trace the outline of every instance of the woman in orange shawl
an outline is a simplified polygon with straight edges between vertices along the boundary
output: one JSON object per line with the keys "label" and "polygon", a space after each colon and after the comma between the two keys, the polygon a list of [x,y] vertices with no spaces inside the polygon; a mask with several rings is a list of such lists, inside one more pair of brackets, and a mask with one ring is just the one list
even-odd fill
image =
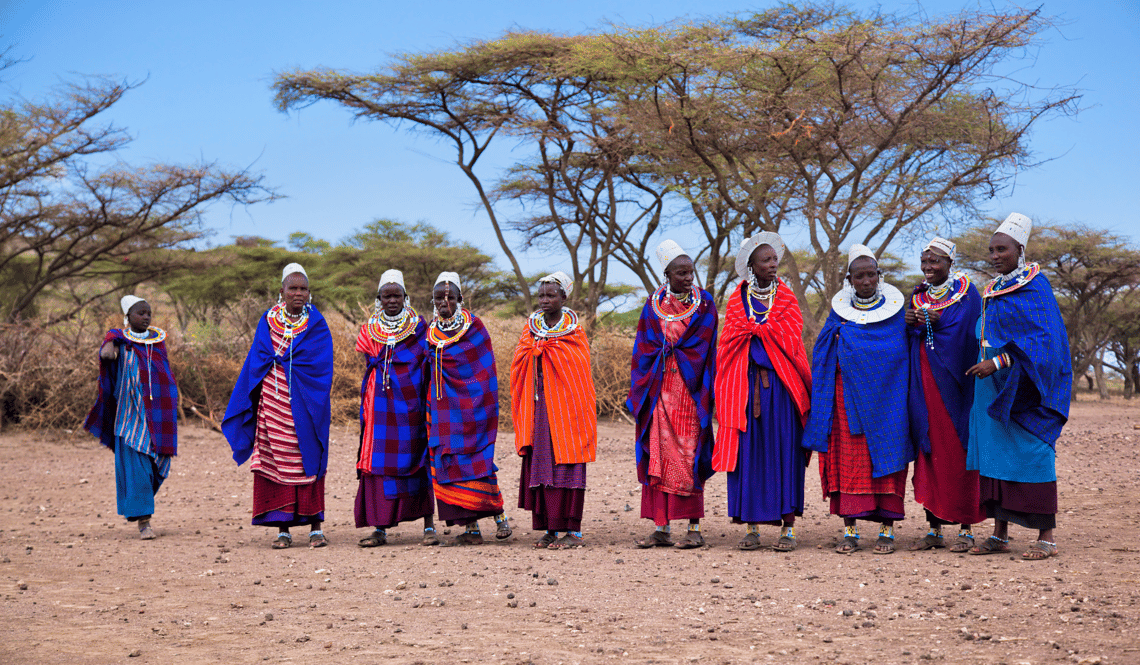
{"label": "woman in orange shawl", "polygon": [[[535,544],[536,548],[559,549],[579,548],[583,545],[581,527],[586,485],[586,463],[594,461],[597,443],[596,398],[591,372],[589,343],[574,311],[563,306],[573,286],[572,279],[562,271],[540,279],[537,295],[539,309],[529,318],[516,349],[511,370],[512,415],[515,428],[515,446],[522,459],[519,506],[532,512],[532,529],[546,531]],[[566,532],[560,539],[557,532]]]}

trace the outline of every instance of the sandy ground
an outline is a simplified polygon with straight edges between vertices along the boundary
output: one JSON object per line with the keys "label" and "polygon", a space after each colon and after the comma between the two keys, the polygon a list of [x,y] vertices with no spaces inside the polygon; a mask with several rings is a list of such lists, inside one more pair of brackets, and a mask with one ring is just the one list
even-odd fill
{"label": "sandy ground", "polygon": [[[352,521],[354,432],[336,430],[327,485],[328,549],[270,550],[271,531],[249,526],[251,474],[233,464],[221,435],[189,425],[182,429],[180,456],[158,498],[155,541],[139,541],[136,528],[115,514],[112,455],[83,433],[7,433],[0,438],[0,591],[0,663],[229,663],[305,661],[409,663],[766,662],[1140,663],[1140,483],[1137,479],[1140,409],[1134,406],[1078,402],[1058,448],[1060,477],[1059,559],[1025,563],[1016,556],[975,557],[935,551],[876,556],[865,550],[848,557],[832,553],[842,528],[819,498],[818,467],[808,468],[809,507],[798,529],[800,548],[792,554],[735,549],[743,529],[727,523],[724,476],[710,480],[706,500],[706,550],[637,550],[632,541],[653,528],[639,517],[639,491],[631,454],[632,427],[603,425],[598,462],[590,466],[585,530],[589,548],[566,552],[535,552],[528,513],[510,509],[516,529],[511,541],[464,548],[420,547],[420,524],[392,529],[388,547],[360,550]],[[519,464],[508,436],[503,436],[497,456],[508,506],[516,504]],[[922,535],[921,510],[908,500],[908,519],[896,529],[902,545]],[[1020,554],[1033,534],[1014,527],[1014,554]],[[774,542],[778,529],[765,527],[764,542]]]}

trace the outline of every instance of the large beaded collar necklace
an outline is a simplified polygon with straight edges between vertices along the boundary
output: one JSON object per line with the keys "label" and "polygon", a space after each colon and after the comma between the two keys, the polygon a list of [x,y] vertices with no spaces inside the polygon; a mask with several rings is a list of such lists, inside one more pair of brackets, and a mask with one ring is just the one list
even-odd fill
{"label": "large beaded collar necklace", "polygon": [[937,287],[929,286],[926,290],[915,293],[912,298],[912,308],[919,309],[942,310],[959,301],[969,291],[970,281],[968,277],[961,273],[955,273],[942,284]]}
{"label": "large beaded collar necklace", "polygon": [[305,306],[300,314],[296,315],[289,314],[286,307],[282,302],[273,306],[267,314],[267,321],[272,329],[287,340],[293,339],[306,330],[309,322],[309,305]]}
{"label": "large beaded collar necklace", "polygon": [[1009,274],[999,276],[988,283],[983,291],[982,298],[990,298],[1012,292],[1026,285],[1040,273],[1039,263],[1031,263]]}
{"label": "large beaded collar necklace", "polygon": [[650,300],[652,309],[659,319],[666,322],[671,322],[686,319],[694,314],[700,306],[701,302],[698,288],[694,285],[689,292],[681,295],[672,294],[681,304],[686,306],[684,310],[677,314],[668,314],[662,310],[661,305],[668,292],[668,284],[663,284],[654,293]]}
{"label": "large beaded collar necklace", "polygon": [[831,302],[832,308],[839,316],[854,323],[865,324],[880,322],[885,320],[896,314],[904,306],[905,298],[897,288],[888,283],[881,282],[879,288],[881,292],[871,299],[865,300],[858,298],[848,289],[842,289],[834,295]]}
{"label": "large beaded collar necklace", "polygon": [[[461,308],[451,319],[442,320],[436,317],[430,324],[428,332],[428,342],[440,349],[462,338],[472,323],[472,317],[467,310]],[[459,332],[450,338],[443,333],[458,330]]]}
{"label": "large beaded collar necklace", "polygon": [[773,279],[767,287],[760,287],[754,277],[748,280],[747,295],[746,301],[748,305],[749,315],[749,319],[754,322],[756,321],[758,314],[753,304],[753,299],[760,301],[766,306],[766,310],[762,314],[761,323],[767,322],[771,315],[773,306],[778,288],[779,280]]}
{"label": "large beaded collar necklace", "polygon": [[578,328],[579,323],[577,314],[567,307],[563,307],[559,321],[553,327],[546,324],[544,313],[540,310],[533,313],[528,320],[529,332],[537,339],[555,339],[571,333]]}
{"label": "large beaded collar necklace", "polygon": [[372,314],[366,324],[366,329],[370,338],[379,343],[393,346],[412,335],[418,326],[419,316],[417,312],[409,306],[405,306],[403,310],[396,316],[390,317],[381,310]]}
{"label": "large beaded collar necklace", "polygon": [[147,345],[156,344],[165,340],[166,336],[166,332],[162,329],[151,325],[147,330],[142,333],[136,333],[129,326],[122,329],[125,336],[131,342]]}

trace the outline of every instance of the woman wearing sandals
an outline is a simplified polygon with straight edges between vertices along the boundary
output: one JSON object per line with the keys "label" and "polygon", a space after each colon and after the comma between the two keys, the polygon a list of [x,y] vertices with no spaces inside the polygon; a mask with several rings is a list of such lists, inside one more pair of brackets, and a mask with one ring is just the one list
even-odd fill
{"label": "woman wearing sandals", "polygon": [[[712,474],[712,403],[718,316],[711,294],[694,286],[695,267],[690,257],[675,241],[665,240],[655,250],[666,280],[647,300],[640,317],[632,355],[631,388],[626,404],[638,423],[635,447],[638,476],[641,485],[641,518],[654,520],[656,531],[635,543],[640,548],[672,546],[681,550],[704,546],[699,523],[704,514],[703,484]],[[675,542],[670,539],[670,520],[685,520],[689,523],[685,537]]]}
{"label": "woman wearing sandals", "polygon": [[433,522],[433,500],[427,464],[427,432],[425,415],[427,379],[426,323],[408,302],[403,276],[399,270],[387,270],[380,279],[373,313],[360,330],[355,349],[364,355],[367,365],[361,391],[361,430],[357,466],[359,485],[354,512],[357,527],[373,526],[375,531],[358,542],[360,547],[377,547],[387,543],[387,530],[401,522],[424,519],[423,546],[440,544]]}
{"label": "woman wearing sandals", "polygon": [[735,523],[747,523],[746,535],[737,547],[746,551],[760,548],[759,524],[781,526],[780,537],[772,547],[779,552],[796,549],[795,518],[803,513],[805,472],[808,457],[801,445],[811,397],[811,373],[802,339],[803,321],[795,295],[775,274],[786,247],[778,233],[763,232],[745,240],[737,254],[735,268],[742,282],[731,292],[718,349],[715,387],[717,419],[720,425],[712,462],[714,470],[727,472],[729,515]]}
{"label": "woman wearing sandals", "polygon": [[320,527],[324,517],[324,481],[327,468],[333,367],[333,348],[330,330],[324,317],[311,304],[308,276],[301,265],[292,262],[284,268],[278,302],[261,317],[251,346],[229,401],[222,427],[238,465],[249,459],[254,479],[252,524],[278,528],[274,549],[285,549],[292,545],[291,526],[310,525],[309,547],[323,547],[329,544]]}
{"label": "woman wearing sandals", "polygon": [[916,502],[924,506],[930,531],[908,548],[913,551],[939,549],[946,546],[941,527],[950,524],[961,524],[958,536],[949,549],[955,553],[965,553],[975,544],[971,526],[986,519],[980,506],[978,473],[966,469],[966,449],[969,439],[970,408],[973,400],[974,382],[965,372],[978,358],[978,344],[975,329],[981,306],[980,296],[964,274],[950,272],[956,257],[956,245],[937,236],[923,249],[920,265],[926,279],[913,290],[910,309],[905,312],[910,353],[910,378],[909,411],[916,432],[919,451],[914,467],[913,484]]}
{"label": "woman wearing sandals", "polygon": [[522,460],[518,506],[532,512],[532,529],[545,532],[533,546],[542,549],[572,549],[584,546],[581,528],[586,486],[586,464],[595,460],[597,443],[596,398],[591,371],[589,343],[574,311],[563,306],[573,288],[573,280],[563,272],[556,272],[539,280],[536,298],[540,308],[528,318],[513,358],[510,380],[516,449]]}
{"label": "woman wearing sandals", "polygon": [[1037,538],[1021,556],[1034,561],[1058,555],[1053,533],[1057,508],[1055,445],[1068,416],[1072,377],[1068,338],[1051,285],[1035,263],[1025,265],[1025,249],[1033,224],[1026,216],[1014,212],[998,227],[989,244],[990,262],[999,276],[987,285],[982,296],[982,314],[976,328],[981,347],[981,361],[966,372],[976,380],[967,457],[968,468],[980,471],[980,496],[987,515],[995,520],[993,536],[969,551],[974,555],[1008,552],[1008,523],[1039,531]]}
{"label": "woman wearing sandals", "polygon": [[144,299],[129,294],[119,301],[124,315],[123,328],[108,331],[99,350],[100,366],[98,397],[83,426],[114,452],[117,510],[130,522],[137,522],[141,540],[155,539],[156,535],[150,524],[154,508],[154,497],[169,474],[172,457],[177,454],[177,425],[178,391],[170,368],[165,345],[165,330],[150,326],[152,314],[150,306]]}
{"label": "woman wearing sandals", "polygon": [[824,497],[830,499],[830,512],[844,518],[844,538],[835,551],[846,555],[860,549],[857,519],[881,523],[874,554],[889,554],[895,551],[893,522],[903,519],[907,468],[914,455],[907,408],[909,365],[902,295],[895,287],[882,282],[877,260],[870,248],[856,244],[849,251],[847,286],[832,298],[832,308],[813,349],[813,389],[811,415],[804,436],[804,446],[821,453],[819,467]]}
{"label": "woman wearing sandals", "polygon": [[501,540],[511,537],[512,531],[503,512],[503,501],[497,480],[494,455],[499,413],[496,365],[489,333],[480,319],[464,308],[459,276],[452,271],[439,274],[433,289],[434,316],[427,331],[428,372],[429,469],[438,506],[438,517],[448,525],[465,525],[465,532],[442,545],[480,545],[483,540],[478,524],[480,518],[493,516],[497,525],[495,537]]}

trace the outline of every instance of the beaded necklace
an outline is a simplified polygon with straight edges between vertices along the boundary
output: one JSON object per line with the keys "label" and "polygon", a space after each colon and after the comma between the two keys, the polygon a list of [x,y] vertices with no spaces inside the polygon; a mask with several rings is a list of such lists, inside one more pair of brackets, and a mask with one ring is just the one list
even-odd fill
{"label": "beaded necklace", "polygon": [[1011,292],[1018,289],[1027,284],[1039,274],[1040,268],[1038,263],[1031,263],[1024,267],[990,281],[985,288],[982,295],[983,299],[989,298]]}
{"label": "beaded necklace", "polygon": [[700,297],[697,287],[693,286],[690,291],[682,296],[672,294],[681,304],[687,306],[680,314],[668,314],[662,310],[661,304],[665,297],[668,289],[668,284],[664,284],[654,292],[650,300],[652,309],[658,318],[666,322],[671,322],[688,318],[694,314],[700,306]]}
{"label": "beaded necklace", "polygon": [[128,326],[122,329],[125,336],[131,342],[144,345],[146,349],[146,354],[148,385],[147,386],[146,397],[149,402],[153,397],[153,377],[151,357],[152,345],[162,342],[165,338],[166,334],[164,330],[153,326],[148,327],[148,329],[142,333],[137,333]]}
{"label": "beaded necklace", "polygon": [[533,313],[528,320],[529,332],[537,339],[544,338],[551,339],[558,338],[571,333],[578,328],[578,315],[572,310],[563,306],[559,321],[553,326],[547,326],[544,313],[540,310]]}
{"label": "beaded necklace", "polygon": [[930,286],[926,290],[915,293],[912,298],[912,306],[916,309],[921,308],[935,310],[944,309],[959,301],[969,291],[970,281],[965,275],[958,273],[949,278],[939,287]]}
{"label": "beaded necklace", "polygon": [[755,323],[758,314],[752,302],[753,298],[764,303],[766,308],[759,323],[765,323],[769,320],[778,287],[778,281],[774,280],[766,287],[759,287],[754,277],[749,280],[747,291],[748,296],[746,299],[749,312],[749,319]]}
{"label": "beaded necklace", "polygon": [[418,324],[419,316],[417,312],[409,306],[405,306],[401,313],[392,318],[382,312],[371,315],[365,326],[370,338],[382,344],[393,346],[413,334]]}
{"label": "beaded necklace", "polygon": [[852,303],[855,308],[859,310],[870,310],[878,306],[883,299],[882,293],[877,291],[875,295],[869,298],[864,299],[856,295],[852,298]]}
{"label": "beaded necklace", "polygon": [[[290,387],[292,383],[291,372],[292,368],[293,340],[304,332],[308,327],[310,305],[306,304],[299,315],[290,315],[284,303],[276,303],[267,313],[266,317],[270,328],[282,338],[280,347],[274,340],[275,354],[279,355],[288,350],[290,359],[288,380]],[[274,374],[275,393],[279,390],[276,380],[276,374]],[[292,393],[290,393],[290,401],[292,398]]]}
{"label": "beaded necklace", "polygon": [[[442,388],[442,352],[445,347],[460,340],[471,326],[473,319],[467,310],[461,308],[452,318],[442,321],[437,317],[431,322],[427,334],[428,342],[432,347],[435,355],[434,372],[434,381],[436,388],[436,400],[442,399],[443,395]],[[460,330],[454,335],[448,338],[444,333],[453,330]]]}

